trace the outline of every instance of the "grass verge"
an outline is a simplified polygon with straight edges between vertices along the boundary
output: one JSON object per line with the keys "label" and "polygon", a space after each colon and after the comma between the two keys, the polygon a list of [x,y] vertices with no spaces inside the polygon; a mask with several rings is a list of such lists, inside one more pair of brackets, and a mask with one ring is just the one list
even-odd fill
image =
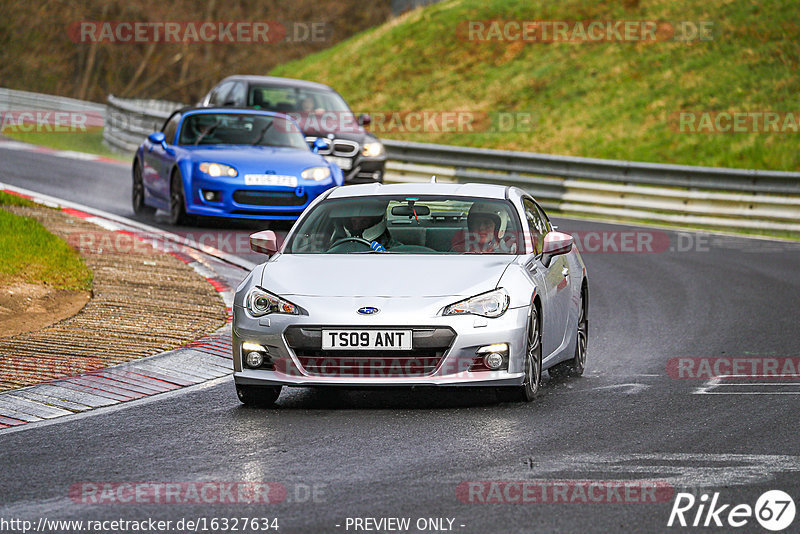
{"label": "grass verge", "polygon": [[85,132],[70,132],[66,133],[46,132],[29,132],[13,131],[7,129],[2,132],[2,135],[11,139],[58,150],[67,150],[98,155],[124,162],[129,162],[132,158],[132,153],[130,157],[113,152],[102,143],[102,130],[92,130]]}
{"label": "grass verge", "polygon": [[39,222],[27,217],[18,216],[5,210],[2,206],[19,206],[34,205],[29,201],[0,191],[0,252],[0,287],[16,282],[39,283],[58,289],[81,290],[90,290],[92,286],[92,273],[77,252],[64,241],[49,232]]}

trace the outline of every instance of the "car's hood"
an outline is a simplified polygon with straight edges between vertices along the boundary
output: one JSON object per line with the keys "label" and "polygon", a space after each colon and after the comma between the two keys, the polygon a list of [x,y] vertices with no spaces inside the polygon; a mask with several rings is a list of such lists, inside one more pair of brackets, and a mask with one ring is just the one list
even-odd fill
{"label": "car's hood", "polygon": [[236,167],[243,166],[258,172],[273,171],[280,173],[296,169],[303,169],[316,165],[328,165],[322,157],[307,150],[283,147],[218,146],[204,146],[202,147],[182,147],[191,153],[193,159],[197,162],[207,161],[232,165]]}
{"label": "car's hood", "polygon": [[470,296],[494,289],[505,269],[512,260],[512,256],[486,255],[412,255],[384,253],[365,253],[367,254],[317,255],[280,255],[265,265],[261,282],[262,287],[279,295],[288,296],[295,295],[327,297],[345,296],[350,297],[371,296],[378,297],[413,297]]}

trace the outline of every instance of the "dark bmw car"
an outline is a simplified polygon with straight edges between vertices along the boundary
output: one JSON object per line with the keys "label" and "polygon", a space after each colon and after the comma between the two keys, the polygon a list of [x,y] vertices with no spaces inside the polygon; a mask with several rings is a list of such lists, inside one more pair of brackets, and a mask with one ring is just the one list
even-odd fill
{"label": "dark bmw car", "polygon": [[356,116],[338,93],[324,84],[294,79],[264,76],[236,75],[223,79],[200,102],[200,106],[217,107],[229,106],[246,107],[287,114],[297,121],[304,133],[309,144],[319,137],[326,137],[330,142],[330,148],[318,152],[343,170],[346,184],[383,182],[386,155],[382,142],[363,128],[370,123],[370,115],[363,114]]}

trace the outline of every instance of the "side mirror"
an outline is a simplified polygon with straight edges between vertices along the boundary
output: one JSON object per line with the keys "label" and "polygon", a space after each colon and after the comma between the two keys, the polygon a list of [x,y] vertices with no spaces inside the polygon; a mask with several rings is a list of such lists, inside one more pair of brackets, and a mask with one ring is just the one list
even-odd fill
{"label": "side mirror", "polygon": [[562,255],[570,252],[574,243],[574,237],[568,234],[555,231],[552,231],[544,236],[542,262],[547,267],[549,266],[551,259],[555,256]]}
{"label": "side mirror", "polygon": [[312,146],[312,151],[317,154],[321,150],[326,150],[330,149],[331,145],[328,139],[319,137],[313,141]]}
{"label": "side mirror", "polygon": [[[148,136],[148,140],[154,145],[160,145],[166,153],[170,155],[174,155],[174,151],[168,147],[164,133],[159,131],[152,133]],[[149,149],[152,150],[152,147]]]}
{"label": "side mirror", "polygon": [[359,115],[357,120],[359,125],[364,126],[371,124],[371,117],[369,114],[363,113]]}
{"label": "side mirror", "polygon": [[269,257],[278,252],[277,237],[274,231],[270,230],[265,230],[263,231],[257,232],[250,235],[250,247],[254,252],[267,254]]}

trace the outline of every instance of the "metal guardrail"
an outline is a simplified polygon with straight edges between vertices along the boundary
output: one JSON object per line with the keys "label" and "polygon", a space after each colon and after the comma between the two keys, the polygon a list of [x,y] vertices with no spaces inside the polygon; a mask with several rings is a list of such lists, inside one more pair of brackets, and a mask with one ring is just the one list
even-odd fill
{"label": "metal guardrail", "polygon": [[0,88],[0,111],[65,111],[88,112],[104,118],[106,111],[106,105],[64,97],[3,88]]}
{"label": "metal guardrail", "polygon": [[103,137],[104,142],[112,149],[116,151],[130,154],[136,150],[146,136],[155,131],[160,130],[164,122],[173,111],[186,105],[175,102],[158,100],[136,99],[122,99],[109,94],[107,101],[107,114]]}
{"label": "metal guardrail", "polygon": [[[567,213],[697,226],[795,232],[800,232],[800,173],[660,164],[575,157],[384,140],[388,155],[386,181],[428,181],[433,173],[440,181],[514,184],[530,192],[546,207]],[[113,149],[128,153],[134,152],[146,135],[159,129],[169,114],[184,104],[155,100],[128,100],[109,95],[107,106],[47,95],[0,89],[0,109],[84,110],[103,113],[105,117],[104,140]]]}
{"label": "metal guardrail", "polygon": [[574,157],[384,140],[389,160],[386,176],[392,181],[427,180],[432,173],[453,182],[484,182],[517,185],[530,192],[546,207],[570,213],[713,227],[800,232],[800,173],[660,164]]}

